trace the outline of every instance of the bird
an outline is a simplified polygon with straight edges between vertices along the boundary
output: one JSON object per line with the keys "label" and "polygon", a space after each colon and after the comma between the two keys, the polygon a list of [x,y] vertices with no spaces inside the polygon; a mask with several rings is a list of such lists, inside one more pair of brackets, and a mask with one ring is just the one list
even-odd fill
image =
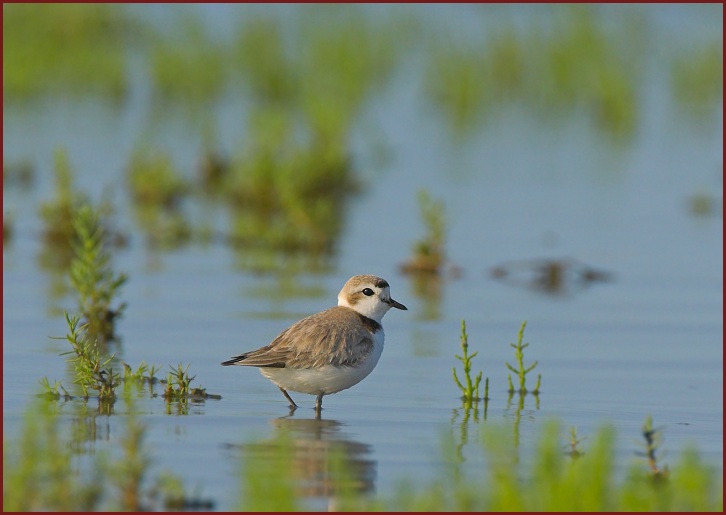
{"label": "bird", "polygon": [[233,365],[258,367],[262,375],[278,386],[289,403],[291,413],[298,407],[289,394],[287,390],[316,396],[315,411],[320,414],[323,396],[333,394],[352,387],[370,374],[377,364],[384,348],[384,332],[381,321],[384,315],[392,308],[407,310],[406,306],[392,299],[388,281],[374,275],[355,275],[344,284],[337,297],[338,305],[301,319],[283,331],[269,344],[256,350],[243,353],[221,363],[225,366]]}

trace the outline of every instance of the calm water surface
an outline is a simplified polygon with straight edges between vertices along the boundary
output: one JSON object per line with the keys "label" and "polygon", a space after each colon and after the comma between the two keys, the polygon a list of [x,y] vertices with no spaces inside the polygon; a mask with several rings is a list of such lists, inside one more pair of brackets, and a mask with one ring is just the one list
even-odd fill
{"label": "calm water surface", "polygon": [[[64,342],[48,339],[66,333],[62,310],[74,308],[72,296],[52,296],[52,276],[38,266],[41,225],[36,206],[52,195],[51,161],[55,146],[66,146],[79,184],[95,197],[112,188],[121,227],[133,233],[130,247],[114,253],[114,268],[130,275],[120,297],[129,305],[119,325],[122,359],[134,366],[142,360],[159,365],[189,363],[195,382],[223,399],[192,406],[187,416],[167,415],[161,399],[141,399],[138,404],[149,432],[146,442],[157,470],[171,469],[223,511],[239,499],[238,472],[245,445],[290,429],[301,450],[301,466],[314,470],[327,451],[340,448],[354,463],[365,490],[388,494],[403,477],[420,484],[442,472],[441,442],[448,434],[458,441],[468,432],[467,468],[474,475],[484,459],[475,442],[484,417],[482,410],[466,422],[450,371],[458,363],[460,323],[466,319],[475,370],[482,369],[492,385],[485,423],[502,423],[517,430],[523,455],[533,446],[542,422],[555,418],[585,437],[607,422],[617,427],[618,467],[628,466],[640,446],[640,428],[647,414],[663,429],[666,463],[675,461],[684,445],[695,444],[708,462],[723,468],[723,230],[721,214],[697,218],[688,211],[689,196],[703,191],[722,199],[723,111],[698,123],[683,116],[663,92],[668,70],[653,65],[642,86],[643,110],[639,132],[626,144],[612,144],[578,112],[552,127],[513,107],[459,146],[453,143],[442,121],[420,95],[418,77],[400,73],[386,92],[368,107],[356,137],[366,189],[350,204],[334,270],[323,274],[301,274],[284,279],[240,271],[233,251],[216,244],[155,253],[145,248],[131,217],[122,169],[138,136],[134,120],[143,119],[142,104],[133,104],[121,116],[92,101],[73,104],[46,102],[31,108],[5,107],[3,145],[5,161],[32,158],[39,172],[33,189],[4,188],[4,211],[13,214],[15,235],[3,254],[3,415],[5,436],[16,436],[22,414],[40,378],[65,379]],[[293,395],[301,408],[290,416],[280,391],[253,369],[221,368],[221,360],[265,344],[298,318],[332,306],[343,282],[358,272],[387,277],[394,297],[410,310],[385,316],[386,349],[374,373],[354,388],[326,398],[322,420],[314,421],[313,396]],[[397,271],[422,231],[415,194],[423,187],[446,203],[448,258],[463,270],[461,278],[444,280],[438,295],[418,295],[411,280]],[[513,261],[569,257],[610,273],[612,280],[554,295],[494,280],[490,268]],[[527,321],[525,362],[537,360],[543,386],[540,396],[508,401],[505,362],[514,360],[511,348],[523,319]],[[189,174],[199,146],[196,134],[171,114],[159,127],[158,139]],[[95,418],[100,434],[96,448],[112,446],[125,423],[119,413]],[[240,136],[222,105],[219,114],[223,144],[232,152]],[[364,158],[373,138],[389,147],[392,158],[380,165]],[[227,224],[222,210],[196,206],[197,216]],[[650,13],[658,30],[668,30],[673,15]],[[300,293],[288,296],[271,295],[291,280]],[[706,16],[694,14],[687,27],[710,26]],[[73,401],[59,406],[68,421],[78,406]],[[210,11],[209,23],[220,18]]]}

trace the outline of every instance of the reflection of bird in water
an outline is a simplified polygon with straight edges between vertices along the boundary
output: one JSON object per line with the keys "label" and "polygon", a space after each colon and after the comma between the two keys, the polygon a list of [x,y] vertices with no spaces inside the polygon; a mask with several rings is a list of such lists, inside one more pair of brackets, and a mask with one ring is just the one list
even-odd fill
{"label": "reflection of bird in water", "polygon": [[609,272],[595,269],[572,258],[562,258],[560,259],[537,259],[506,263],[495,267],[491,269],[491,275],[497,279],[515,285],[524,286],[553,295],[567,295],[584,288],[595,282],[611,281],[612,276]]}
{"label": "reflection of bird in water", "polygon": [[[246,444],[241,446],[246,458],[267,461],[279,457],[279,452],[285,452],[285,461],[289,460],[292,476],[295,480],[300,496],[326,498],[333,502],[342,489],[356,493],[366,493],[374,490],[376,474],[376,461],[368,459],[372,449],[370,445],[348,439],[346,434],[340,430],[345,426],[341,422],[319,418],[311,419],[301,419],[290,417],[284,417],[271,420],[276,433],[273,438],[251,444]],[[337,467],[335,463],[342,463],[344,467]]]}
{"label": "reflection of bird in water", "polygon": [[[291,439],[293,447],[292,467],[294,475],[300,482],[301,495],[313,497],[330,497],[336,495],[341,481],[345,481],[345,489],[358,493],[365,493],[373,490],[376,476],[376,462],[366,458],[371,452],[371,445],[347,439],[345,433],[341,432],[343,424],[334,420],[312,419],[279,418],[272,421],[278,431],[287,433]],[[345,467],[345,477],[335,477],[336,469],[330,465],[337,459],[341,460]]]}

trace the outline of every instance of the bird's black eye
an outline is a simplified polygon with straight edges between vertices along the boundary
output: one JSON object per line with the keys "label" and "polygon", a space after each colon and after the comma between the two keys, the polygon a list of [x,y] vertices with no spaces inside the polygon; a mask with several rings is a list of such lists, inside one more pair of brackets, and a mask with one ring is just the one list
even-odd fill
{"label": "bird's black eye", "polygon": [[371,296],[374,294],[373,290],[369,288],[366,288],[362,290],[362,293],[367,296]]}

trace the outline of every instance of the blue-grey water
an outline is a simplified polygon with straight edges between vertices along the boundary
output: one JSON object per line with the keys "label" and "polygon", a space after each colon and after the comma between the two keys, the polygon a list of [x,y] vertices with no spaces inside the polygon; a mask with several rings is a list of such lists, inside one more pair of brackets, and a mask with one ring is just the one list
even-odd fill
{"label": "blue-grey water", "polygon": [[[141,360],[161,366],[188,362],[196,384],[223,398],[192,405],[187,416],[167,415],[161,398],[139,400],[154,470],[170,469],[224,511],[239,500],[239,446],[291,427],[305,447],[343,446],[349,458],[358,461],[372,490],[387,495],[403,477],[422,485],[442,471],[441,440],[448,433],[459,439],[464,426],[459,393],[451,378],[462,319],[466,321],[475,370],[483,370],[491,385],[486,421],[468,420],[471,473],[482,461],[475,436],[484,422],[517,426],[522,449],[531,449],[543,422],[554,418],[588,436],[606,422],[616,426],[619,464],[630,464],[641,444],[640,429],[648,414],[664,433],[665,463],[674,462],[683,446],[695,445],[708,463],[723,469],[723,228],[721,211],[700,217],[689,211],[689,198],[704,193],[722,204],[723,146],[722,106],[697,120],[684,113],[669,95],[669,69],[655,49],[664,39],[674,46],[722,36],[722,6],[647,6],[639,11],[649,22],[652,53],[639,90],[639,121],[636,133],[625,142],[610,141],[580,110],[552,122],[517,105],[502,108],[488,124],[457,144],[439,113],[426,101],[416,67],[402,67],[385,90],[368,103],[352,136],[356,165],[366,187],[349,205],[333,269],[321,274],[301,273],[286,279],[240,270],[233,250],[219,243],[193,244],[165,252],[147,249],[132,216],[123,170],[139,138],[147,137],[168,151],[181,170],[191,178],[201,145],[198,129],[182,109],[171,108],[158,119],[149,121],[150,98],[141,73],[125,108],[110,107],[95,99],[68,101],[49,99],[28,105],[3,105],[3,161],[31,160],[37,170],[35,184],[29,189],[5,185],[3,213],[12,215],[13,237],[3,250],[3,417],[5,438],[17,435],[22,415],[42,376],[68,383],[64,341],[48,339],[66,334],[62,310],[75,308],[73,296],[54,297],[52,276],[39,265],[42,225],[37,205],[53,196],[52,155],[57,146],[66,147],[77,185],[97,199],[108,194],[116,207],[117,225],[132,234],[129,247],[113,251],[113,268],[130,276],[119,297],[129,305],[118,325],[123,360],[135,367]],[[375,371],[358,386],[325,399],[322,421],[313,420],[313,397],[292,394],[301,407],[291,417],[279,390],[253,369],[223,368],[218,364],[232,355],[262,346],[297,319],[332,305],[343,282],[357,273],[373,273],[389,280],[393,297],[410,308],[385,315],[386,349]],[[463,272],[442,282],[440,295],[420,296],[399,267],[424,232],[415,195],[423,188],[445,203],[448,259]],[[570,258],[610,273],[610,280],[553,294],[494,279],[493,266],[539,258]],[[542,382],[538,405],[530,394],[519,411],[516,397],[508,403],[506,362],[513,363],[512,343],[525,319],[525,362],[537,360]],[[475,6],[419,8],[424,16],[472,31],[500,19],[517,24],[537,14],[535,8],[478,11]],[[214,107],[221,148],[232,154],[244,137],[238,123],[245,106],[229,95]],[[125,426],[122,415],[98,416],[99,438],[95,448],[112,447]],[[234,30],[230,6],[193,6],[221,35]],[[229,223],[222,207],[191,205],[194,218],[224,228]],[[168,23],[170,10],[154,5],[147,13],[160,24]],[[71,419],[77,404],[60,402],[60,411]],[[291,280],[299,294],[275,296]],[[374,158],[379,145],[386,149],[387,159]],[[282,16],[292,15],[278,5],[272,10]]]}

